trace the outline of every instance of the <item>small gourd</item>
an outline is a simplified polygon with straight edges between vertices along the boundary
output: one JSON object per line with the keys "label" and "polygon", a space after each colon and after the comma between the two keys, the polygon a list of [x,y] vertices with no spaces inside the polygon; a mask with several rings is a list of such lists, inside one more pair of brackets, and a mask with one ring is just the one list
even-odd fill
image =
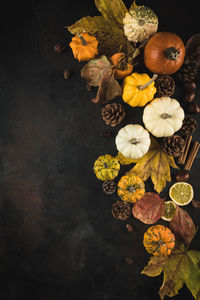
{"label": "small gourd", "polygon": [[184,61],[185,55],[185,48],[184,44],[182,40],[179,36],[174,33],[168,32],[158,32],[149,39],[146,44],[144,50],[144,62],[147,68],[152,72],[158,74],[165,74],[169,75],[174,73],[178,71],[178,70],[182,65]]}
{"label": "small gourd", "polygon": [[162,225],[156,225],[149,227],[145,233],[144,234],[143,240],[143,244],[146,249],[148,253],[152,254],[155,256],[167,256],[171,254],[171,250],[174,248],[175,244],[175,237],[173,233],[172,233],[170,229]]}
{"label": "small gourd", "polygon": [[108,180],[113,180],[118,175],[120,168],[120,164],[117,159],[108,154],[100,156],[96,161],[95,161],[93,169],[95,174],[98,179],[103,181]]}
{"label": "small gourd", "polygon": [[155,98],[151,103],[146,106],[143,112],[143,124],[144,122],[146,128],[150,133],[156,137],[167,137],[172,135],[182,127],[182,125],[184,117],[184,111],[180,106],[179,102],[175,99],[173,99],[169,97],[162,97],[160,98]]}
{"label": "small gourd", "polygon": [[141,125],[137,124],[129,124],[124,127],[120,129],[116,137],[115,141],[117,149],[124,157],[133,159],[137,159],[141,157],[147,152],[149,148],[151,143],[150,136],[147,130],[144,129]]}
{"label": "small gourd", "polygon": [[148,7],[144,6],[136,6],[128,12],[126,14],[124,19],[123,20],[124,28],[124,32],[128,40],[132,42],[142,42],[157,32],[158,28],[158,18],[154,12]]}
{"label": "small gourd", "polygon": [[156,92],[156,89],[154,85],[154,81],[157,77],[157,75],[154,75],[152,79],[145,73],[141,74],[137,73],[133,73],[129,76],[128,76],[124,79],[123,88],[123,92],[122,96],[123,100],[131,106],[134,107],[140,106],[144,106],[153,99],[154,96]]}
{"label": "small gourd", "polygon": [[118,189],[117,191],[118,195],[124,202],[133,203],[140,199],[145,193],[145,185],[141,178],[131,173],[123,176],[122,176],[118,183]]}
{"label": "small gourd", "polygon": [[73,37],[72,40],[69,45],[72,49],[74,57],[75,58],[79,60],[79,62],[82,62],[87,61],[95,57],[98,53],[98,48],[97,50],[98,44],[98,42],[95,37],[90,35],[86,33],[83,33],[79,35]]}
{"label": "small gourd", "polygon": [[111,62],[114,66],[114,75],[116,79],[122,79],[131,74],[131,73],[133,69],[133,65],[129,64],[127,60],[124,53],[120,52],[119,53],[115,53],[115,54],[111,56],[110,60]]}

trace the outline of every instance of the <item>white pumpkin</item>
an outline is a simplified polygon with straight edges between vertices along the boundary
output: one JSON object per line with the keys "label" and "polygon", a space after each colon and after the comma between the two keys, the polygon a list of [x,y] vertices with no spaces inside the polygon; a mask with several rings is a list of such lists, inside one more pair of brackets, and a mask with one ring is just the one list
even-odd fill
{"label": "white pumpkin", "polygon": [[133,9],[126,13],[125,17],[123,20],[124,28],[124,32],[129,41],[136,42],[142,42],[157,32],[158,28],[158,18],[154,12],[149,8],[145,6],[137,6],[137,7]]}
{"label": "white pumpkin", "polygon": [[133,125],[134,124],[130,124],[120,129],[116,137],[115,141],[117,149],[121,154],[127,158],[137,159],[143,156],[148,150],[150,146],[151,140],[150,141],[150,136],[147,130],[145,130],[142,126],[137,124]]}
{"label": "white pumpkin", "polygon": [[182,125],[184,117],[184,111],[180,106],[179,102],[175,99],[173,99],[169,97],[163,97],[159,98],[155,98],[151,103],[146,106],[143,112],[143,121],[147,130],[153,135],[157,137],[167,137],[172,135],[182,127]]}

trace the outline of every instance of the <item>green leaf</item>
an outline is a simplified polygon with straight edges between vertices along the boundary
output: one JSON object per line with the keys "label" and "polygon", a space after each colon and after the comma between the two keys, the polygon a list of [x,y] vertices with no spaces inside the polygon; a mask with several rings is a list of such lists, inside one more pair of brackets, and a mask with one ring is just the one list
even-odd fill
{"label": "green leaf", "polygon": [[125,15],[128,11],[122,0],[95,0],[95,2],[96,6],[104,18],[104,19],[110,23],[112,23],[120,28],[124,27],[123,26],[123,19]]}
{"label": "green leaf", "polygon": [[166,262],[167,258],[166,256],[152,256],[149,261],[147,266],[142,270],[141,274],[144,274],[150,277],[154,277],[160,275],[163,270],[163,267]]}
{"label": "green leaf", "polygon": [[141,273],[146,275],[152,277],[160,275],[163,270],[164,276],[163,283],[160,289],[159,294],[161,299],[163,300],[165,295],[171,297],[175,296],[183,286],[184,282],[196,300],[200,300],[200,252],[195,250],[183,251],[176,248],[169,257],[165,257],[161,256],[157,257],[151,257],[148,264]]}

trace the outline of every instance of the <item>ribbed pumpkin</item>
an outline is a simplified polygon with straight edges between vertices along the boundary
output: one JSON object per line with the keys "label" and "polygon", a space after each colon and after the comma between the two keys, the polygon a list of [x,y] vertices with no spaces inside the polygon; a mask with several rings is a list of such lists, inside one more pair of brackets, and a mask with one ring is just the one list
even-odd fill
{"label": "ribbed pumpkin", "polygon": [[179,36],[174,33],[168,32],[158,32],[149,39],[145,46],[144,51],[144,62],[147,68],[152,72],[156,74],[167,74],[169,75],[174,73],[180,68],[184,61],[185,55],[185,48],[184,44],[182,40]]}
{"label": "ribbed pumpkin", "polygon": [[158,75],[154,75],[152,79],[145,73],[141,74],[137,73],[133,73],[129,76],[128,76],[124,79],[123,88],[123,92],[122,96],[123,100],[131,106],[134,107],[140,106],[144,106],[153,99],[155,92],[156,94],[156,89],[154,85],[154,80],[157,76]]}
{"label": "ribbed pumpkin", "polygon": [[103,181],[108,180],[113,180],[118,175],[120,168],[120,164],[117,159],[108,154],[101,156],[95,161],[93,169],[95,174],[98,179]]}
{"label": "ribbed pumpkin", "polygon": [[155,256],[166,256],[170,255],[172,249],[174,248],[175,244],[175,237],[173,233],[172,233],[170,229],[162,225],[155,225],[153,226],[152,226],[146,231],[144,235],[143,242],[144,246],[149,253],[154,255]]}
{"label": "ribbed pumpkin", "polygon": [[85,33],[80,34],[80,35],[73,37],[71,42],[69,45],[72,49],[74,57],[75,58],[79,60],[80,62],[87,61],[95,57],[98,53],[97,46],[98,48],[98,42],[95,37]]}
{"label": "ribbed pumpkin", "polygon": [[128,202],[133,203],[140,199],[144,194],[145,192],[145,187],[144,183],[141,178],[133,174],[130,174],[122,176],[118,183],[118,191],[117,191],[119,196],[124,202]]}

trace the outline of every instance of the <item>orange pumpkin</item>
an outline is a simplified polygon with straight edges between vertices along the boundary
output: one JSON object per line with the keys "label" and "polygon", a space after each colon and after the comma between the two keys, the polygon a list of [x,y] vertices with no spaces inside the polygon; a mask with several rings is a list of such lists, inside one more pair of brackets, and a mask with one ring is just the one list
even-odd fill
{"label": "orange pumpkin", "polygon": [[144,62],[147,68],[152,72],[156,74],[165,74],[169,75],[175,73],[182,65],[184,61],[185,55],[185,48],[184,44],[182,40],[179,36],[174,33],[168,32],[158,32],[149,39],[145,46],[144,51]]}
{"label": "orange pumpkin", "polygon": [[113,65],[115,65],[114,74],[116,79],[122,79],[131,74],[131,73],[133,69],[133,65],[132,65],[126,61],[126,58],[124,53],[120,52],[111,56],[110,60]]}
{"label": "orange pumpkin", "polygon": [[133,203],[140,199],[144,194],[145,192],[145,187],[144,183],[141,178],[133,174],[130,174],[122,176],[118,183],[118,191],[117,191],[119,196],[124,202],[128,202]]}
{"label": "orange pumpkin", "polygon": [[79,35],[72,38],[72,40],[69,45],[72,49],[74,57],[75,58],[79,60],[80,62],[87,61],[95,57],[98,53],[98,48],[97,50],[98,44],[98,42],[94,36],[90,36],[90,35],[86,33],[83,33]]}
{"label": "orange pumpkin", "polygon": [[170,229],[162,225],[155,225],[148,228],[144,235],[143,242],[144,246],[149,253],[154,255],[155,256],[165,256],[170,255],[172,249],[174,248],[175,244],[175,237],[173,233],[172,233]]}

